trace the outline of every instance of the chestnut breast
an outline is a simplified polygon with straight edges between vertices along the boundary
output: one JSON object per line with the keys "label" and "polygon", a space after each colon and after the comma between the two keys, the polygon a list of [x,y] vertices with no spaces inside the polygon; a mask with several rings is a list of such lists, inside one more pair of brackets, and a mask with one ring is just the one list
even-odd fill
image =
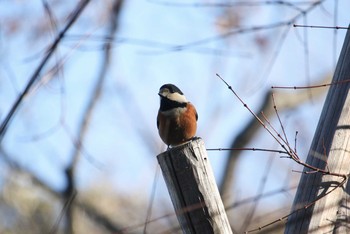
{"label": "chestnut breast", "polygon": [[188,141],[195,136],[197,127],[197,120],[198,116],[195,107],[190,103],[186,103],[186,106],[182,107],[179,107],[164,111],[159,110],[158,115],[158,128],[159,134],[161,138],[165,144],[173,146],[178,145],[187,141]]}

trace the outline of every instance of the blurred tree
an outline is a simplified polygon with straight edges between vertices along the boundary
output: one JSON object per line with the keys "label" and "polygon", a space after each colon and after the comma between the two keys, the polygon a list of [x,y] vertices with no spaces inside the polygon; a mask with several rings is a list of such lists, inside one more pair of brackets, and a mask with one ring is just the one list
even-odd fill
{"label": "blurred tree", "polygon": [[[165,149],[158,136],[155,121],[158,105],[157,90],[164,83],[176,83],[196,106],[199,113],[198,135],[204,139],[208,148],[252,147],[279,148],[274,141],[265,137],[263,129],[230,95],[215,77],[216,72],[225,78],[256,113],[263,111],[274,126],[279,126],[271,104],[271,85],[295,86],[327,83],[330,79],[343,37],[344,32],[330,29],[293,28],[293,24],[332,25],[348,25],[349,2],[340,0],[284,1],[190,1],[155,0],[133,1],[114,0],[92,1],[43,0],[39,1],[0,1],[0,118],[1,124],[0,233],[173,233],[180,232],[164,183],[154,173],[156,162],[155,156]],[[278,219],[289,212],[299,174],[292,173],[292,169],[302,170],[290,161],[274,159],[278,153],[243,151],[230,151],[226,154],[219,151],[209,151],[210,156],[234,232],[240,233]],[[299,131],[295,144],[300,155],[304,155],[309,147],[326,88],[296,92],[274,90],[278,109],[287,135],[294,140],[295,131]],[[260,231],[281,233],[283,222]]]}

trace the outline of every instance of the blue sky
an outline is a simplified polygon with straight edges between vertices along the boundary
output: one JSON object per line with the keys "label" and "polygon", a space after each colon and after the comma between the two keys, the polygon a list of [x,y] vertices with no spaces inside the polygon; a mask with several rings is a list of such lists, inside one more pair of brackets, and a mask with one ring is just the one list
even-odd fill
{"label": "blue sky", "polygon": [[[158,89],[163,83],[173,83],[180,87],[190,101],[195,104],[199,115],[197,135],[203,138],[207,148],[228,147],[233,138],[252,117],[214,74],[218,73],[227,80],[253,110],[258,110],[264,95],[272,85],[296,86],[316,83],[334,70],[334,49],[338,57],[346,30],[337,30],[336,35],[336,47],[334,47],[335,32],[330,29],[307,29],[308,61],[305,54],[304,29],[289,26],[240,34],[188,47],[180,51],[172,51],[173,46],[186,45],[208,38],[217,37],[219,32],[216,22],[223,13],[223,8],[170,6],[142,0],[128,0],[123,9],[116,38],[123,38],[124,42],[114,44],[112,64],[108,72],[100,100],[92,117],[84,145],[86,152],[79,163],[76,177],[80,189],[93,187],[95,183],[107,184],[119,192],[132,195],[142,190],[147,194],[151,189],[156,166],[156,155],[166,149],[158,136],[155,120],[159,104]],[[92,38],[105,34],[108,23],[103,15],[95,16],[105,8],[102,2],[92,1],[75,26],[69,31],[67,35],[80,35],[80,39],[67,37],[59,47],[58,56],[68,56],[62,72],[49,82],[41,85],[28,96],[13,120],[1,145],[12,159],[37,175],[56,190],[64,189],[65,184],[63,170],[70,162],[73,147],[71,139],[76,137],[77,126],[97,77],[101,63],[101,51],[93,48],[102,44]],[[33,35],[34,28],[45,16],[40,1],[33,1],[13,3],[8,1],[1,3],[9,9],[0,19],[3,24],[13,14],[28,16],[29,22],[22,22],[23,30],[11,35],[0,31],[0,46],[2,55],[0,61],[0,118],[3,119],[42,57],[42,51],[54,38],[49,35]],[[311,101],[293,110],[281,113],[288,135],[293,139],[295,131],[299,131],[298,150],[304,157],[307,152],[319,117],[324,97]],[[254,195],[264,173],[265,164],[269,162],[270,153],[245,152],[240,159],[235,178],[236,185],[233,192],[240,198]],[[298,14],[295,10],[280,6],[241,7],[241,28],[264,25],[287,20]],[[296,184],[298,175],[290,170],[301,168],[287,159],[280,159],[277,154],[274,159],[266,190],[282,187],[290,179],[291,184]],[[305,22],[302,17],[295,23],[301,24],[334,26],[334,1],[328,0],[308,14]],[[208,152],[217,180],[221,178],[226,152]],[[249,146],[275,149],[278,145],[262,129]],[[350,1],[338,0],[337,26],[348,26]],[[54,8],[56,17],[61,19],[73,9],[74,4]],[[160,178],[156,197],[170,202],[162,179]],[[264,49],[253,42],[258,38],[266,39],[268,44]],[[290,196],[280,195],[279,202],[291,200]],[[55,62],[53,58],[44,70],[43,76]],[[271,202],[267,201],[262,206],[270,206]],[[309,79],[306,75],[305,69],[309,69]],[[78,50],[72,47],[78,43]],[[285,40],[281,39],[286,31]],[[279,125],[273,118],[272,123]]]}

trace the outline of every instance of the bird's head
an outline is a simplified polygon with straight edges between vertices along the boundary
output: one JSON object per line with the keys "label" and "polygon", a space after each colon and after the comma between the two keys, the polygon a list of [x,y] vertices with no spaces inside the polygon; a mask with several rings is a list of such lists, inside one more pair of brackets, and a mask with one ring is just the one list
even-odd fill
{"label": "bird's head", "polygon": [[169,100],[181,103],[186,103],[188,102],[186,98],[180,89],[176,86],[172,84],[163,84],[165,85],[161,86],[158,95],[160,96],[161,100],[162,98],[169,99]]}

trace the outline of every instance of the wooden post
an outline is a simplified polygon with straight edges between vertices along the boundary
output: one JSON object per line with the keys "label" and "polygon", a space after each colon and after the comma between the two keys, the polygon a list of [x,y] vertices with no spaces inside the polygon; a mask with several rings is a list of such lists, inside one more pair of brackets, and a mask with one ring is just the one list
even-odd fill
{"label": "wooden post", "polygon": [[[306,162],[307,163],[321,169],[327,169],[331,172],[349,175],[350,170],[350,92],[350,30],[348,30],[337,65],[333,80],[334,85],[330,86],[314,137]],[[342,178],[318,173],[304,173],[301,177],[294,202],[292,210],[301,209],[289,217],[285,231],[286,234],[303,233],[350,233],[350,215],[349,211],[350,203],[350,185],[348,181],[342,187],[337,189],[319,200],[312,206],[306,209],[302,207],[310,204],[339,184]],[[305,168],[304,172],[311,171]]]}
{"label": "wooden post", "polygon": [[185,144],[170,149],[162,153],[157,156],[175,211],[183,233],[232,233],[228,220],[215,180],[207,155],[203,140],[199,138]]}

